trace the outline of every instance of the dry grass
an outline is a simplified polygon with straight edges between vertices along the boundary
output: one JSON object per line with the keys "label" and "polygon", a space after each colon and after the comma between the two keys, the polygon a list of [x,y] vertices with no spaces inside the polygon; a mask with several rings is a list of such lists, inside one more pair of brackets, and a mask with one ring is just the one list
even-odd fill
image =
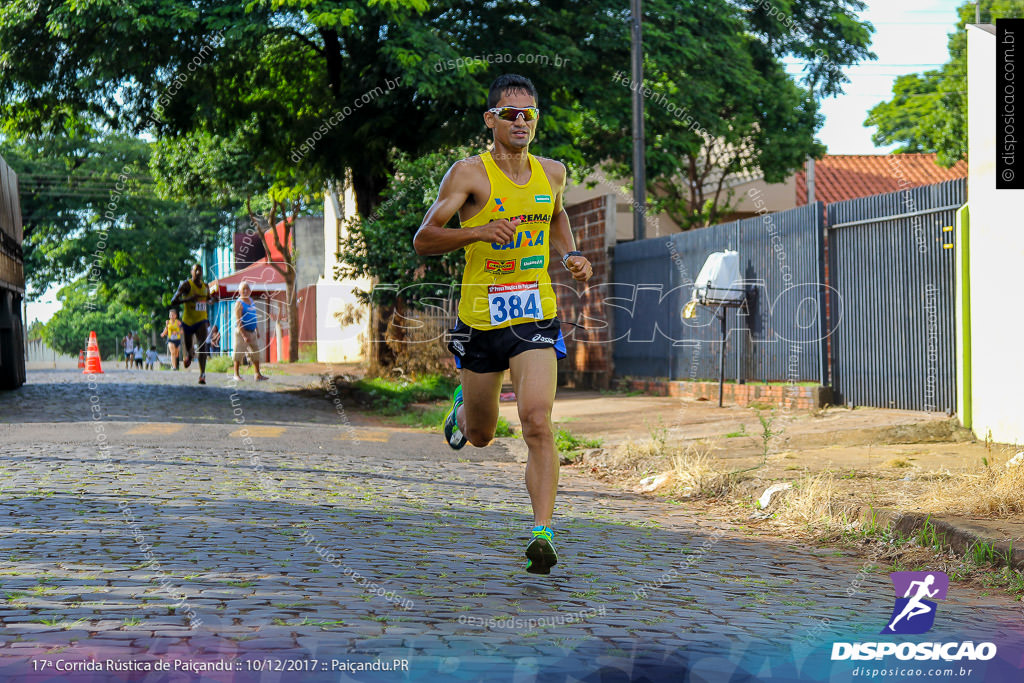
{"label": "dry grass", "polygon": [[1008,457],[994,456],[994,462],[980,466],[973,471],[956,475],[934,485],[922,494],[919,503],[927,509],[955,513],[1000,516],[1009,516],[1024,512],[1024,466],[1005,467]]}
{"label": "dry grass", "polygon": [[684,488],[682,490],[690,489],[691,494],[709,497],[723,497],[732,492],[739,479],[736,475],[716,469],[715,460],[708,455],[707,451],[691,445],[685,452],[675,455],[672,460],[672,473],[676,483]]}
{"label": "dry grass", "polygon": [[829,529],[840,523],[845,524],[846,520],[840,517],[837,501],[835,481],[831,472],[826,471],[819,474],[805,477],[793,483],[793,487],[786,493],[776,517],[779,521],[809,525],[818,528]]}

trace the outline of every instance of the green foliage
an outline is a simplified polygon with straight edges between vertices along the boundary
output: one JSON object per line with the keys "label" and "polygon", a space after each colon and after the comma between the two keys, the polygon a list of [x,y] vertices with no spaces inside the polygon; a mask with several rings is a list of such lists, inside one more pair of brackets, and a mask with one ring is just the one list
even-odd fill
{"label": "green foliage", "polygon": [[216,245],[220,228],[229,216],[198,200],[192,209],[183,203],[158,198],[149,169],[150,143],[124,135],[85,133],[76,136],[36,137],[0,140],[0,152],[19,176],[20,194],[26,237],[24,241],[27,283],[36,294],[50,286],[76,282],[91,289],[100,308],[113,301],[161,318],[178,283],[186,277],[196,249]]}
{"label": "green foliage", "polygon": [[578,437],[565,429],[559,428],[555,434],[555,442],[556,450],[561,454],[573,458],[579,455],[583,449],[601,447],[604,442],[600,439],[591,439]]}
{"label": "green foliage", "polygon": [[[393,306],[400,298],[405,305],[417,308],[428,306],[431,300],[453,298],[451,287],[459,283],[463,258],[460,250],[440,257],[425,257],[417,255],[411,244],[422,218],[436,197],[442,179],[453,163],[472,154],[471,149],[459,147],[443,152],[433,153],[414,160],[400,155],[395,162],[395,175],[384,190],[379,204],[371,215],[366,217],[356,216],[348,222],[338,255],[343,264],[335,277],[371,277],[376,283],[371,291],[356,291],[361,300],[384,306]],[[458,217],[453,217],[451,227],[458,227]]]}
{"label": "green foliage", "polygon": [[129,332],[137,332],[145,340],[152,329],[151,319],[148,314],[137,309],[132,309],[117,301],[101,301],[89,296],[85,283],[81,282],[61,288],[58,297],[63,305],[42,329],[42,335],[45,342],[58,353],[77,356],[80,350],[85,350],[90,331],[96,331],[101,358],[107,359],[114,358],[121,350],[120,341]]}
{"label": "green foliage", "polygon": [[[975,22],[975,4],[972,0],[959,5],[955,27],[948,40],[949,61],[937,70],[932,70],[919,75],[907,75],[897,78],[893,86],[893,97],[888,101],[879,103],[870,110],[865,125],[878,127],[871,140],[878,146],[897,144],[896,153],[920,152],[937,153],[938,164],[948,167],[967,157],[967,45],[966,24]],[[1024,17],[1024,0],[980,0],[982,23],[994,23],[999,18]]]}
{"label": "green foliage", "polygon": [[[124,131],[150,130],[157,139],[189,139],[206,134],[240,142],[259,172],[287,185],[303,178],[339,181],[350,171],[360,214],[370,215],[392,170],[393,150],[417,158],[430,151],[479,142],[484,131],[479,116],[488,84],[499,72],[518,71],[533,79],[540,91],[545,120],[535,149],[582,170],[610,159],[618,170],[629,161],[629,90],[611,77],[629,64],[628,6],[617,0],[570,0],[533,3],[505,0],[483,3],[413,0],[255,0],[243,3],[226,0],[155,0],[145,3],[50,0],[38,9],[23,0],[0,5],[0,115],[9,129],[35,133],[75,129],[86,120]],[[856,17],[865,5],[859,0],[806,0],[801,2],[650,0],[644,3],[645,56],[648,85],[698,122],[718,148],[721,166],[733,174],[758,164],[767,179],[782,178],[818,148],[812,141],[818,120],[812,96],[839,93],[846,79],[839,67],[872,57],[867,48],[872,27]],[[718,185],[710,168],[690,169],[706,141],[686,122],[649,102],[647,122],[651,185],[674,188],[663,207],[694,220],[714,220]],[[799,83],[784,73],[780,61],[787,56],[810,60]],[[467,57],[509,55],[508,61]],[[691,185],[697,196],[682,201]]]}
{"label": "green foliage", "polygon": [[441,375],[426,375],[415,380],[376,378],[358,380],[353,384],[354,388],[368,395],[371,409],[387,414],[398,414],[405,410],[410,403],[448,399],[458,384],[455,380]]}

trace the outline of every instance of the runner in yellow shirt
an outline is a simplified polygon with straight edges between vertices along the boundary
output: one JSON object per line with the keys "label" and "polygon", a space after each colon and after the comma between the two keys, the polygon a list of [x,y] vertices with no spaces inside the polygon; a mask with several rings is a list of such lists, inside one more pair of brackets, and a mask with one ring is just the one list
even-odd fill
{"label": "runner in yellow shirt", "polygon": [[182,324],[178,318],[176,309],[169,310],[169,319],[165,322],[165,327],[160,336],[167,337],[167,349],[171,359],[172,365],[174,370],[179,370],[180,348],[183,331]]}
{"label": "runner in yellow shirt", "polygon": [[[439,255],[465,248],[466,262],[462,280],[458,327],[451,331],[449,345],[461,373],[462,383],[453,396],[453,406],[445,421],[445,436],[453,450],[462,448],[467,441],[480,448],[492,442],[497,422],[499,397],[504,371],[509,368],[517,399],[520,422],[529,451],[525,482],[532,502],[535,526],[526,551],[528,572],[546,575],[557,561],[551,526],[558,481],[558,456],[554,443],[551,413],[556,387],[556,360],[566,355],[548,269],[552,249],[577,281],[587,281],[593,272],[590,262],[578,251],[562,204],[567,172],[562,163],[529,155],[528,148],[535,135],[539,113],[536,88],[527,78],[506,73],[492,83],[483,122],[492,130],[494,143],[491,151],[455,163],[442,181],[439,194],[414,238],[414,248],[419,255]],[[457,212],[461,223],[459,230],[444,227]]]}
{"label": "runner in yellow shirt", "polygon": [[198,355],[200,371],[198,384],[206,384],[205,371],[208,352],[208,340],[209,332],[207,310],[209,295],[209,287],[203,280],[203,270],[201,265],[195,264],[191,271],[191,279],[182,282],[172,300],[172,305],[182,305],[182,320],[186,355],[183,366],[188,369],[193,359]]}

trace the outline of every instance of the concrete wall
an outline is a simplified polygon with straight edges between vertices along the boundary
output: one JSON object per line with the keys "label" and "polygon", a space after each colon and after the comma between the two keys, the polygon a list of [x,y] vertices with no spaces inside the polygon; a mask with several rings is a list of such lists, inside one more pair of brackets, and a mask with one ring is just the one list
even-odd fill
{"label": "concrete wall", "polygon": [[[1024,443],[1024,413],[1021,409],[1020,387],[1024,385],[1024,361],[1020,349],[1024,334],[1024,318],[1014,311],[1019,307],[1016,279],[1024,259],[1024,230],[1019,229],[1021,208],[1024,203],[1024,190],[996,190],[996,81],[995,74],[996,40],[993,26],[974,26],[968,25],[968,138],[970,167],[968,176],[969,246],[959,245],[959,252],[968,259],[967,283],[961,277],[961,286],[969,288],[969,327],[960,331],[969,343],[970,355],[962,360],[969,368],[971,412],[971,428],[980,439],[990,435],[997,442]],[[1024,130],[1024,116],[1018,116],[1018,131]],[[961,306],[961,321],[965,311]],[[957,345],[964,349],[963,340]]]}
{"label": "concrete wall", "polygon": [[325,250],[324,216],[304,216],[296,219],[296,225],[294,229],[296,256],[296,286],[297,290],[316,284],[324,274]]}

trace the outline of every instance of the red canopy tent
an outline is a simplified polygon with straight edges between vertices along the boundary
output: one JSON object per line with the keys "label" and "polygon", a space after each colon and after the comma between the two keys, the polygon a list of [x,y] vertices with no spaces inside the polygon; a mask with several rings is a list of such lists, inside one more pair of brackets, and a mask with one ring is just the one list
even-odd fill
{"label": "red canopy tent", "polygon": [[286,284],[283,276],[264,258],[239,271],[210,282],[211,300],[235,298],[242,280],[248,282],[251,288],[253,296],[269,298],[276,292],[286,292]]}

